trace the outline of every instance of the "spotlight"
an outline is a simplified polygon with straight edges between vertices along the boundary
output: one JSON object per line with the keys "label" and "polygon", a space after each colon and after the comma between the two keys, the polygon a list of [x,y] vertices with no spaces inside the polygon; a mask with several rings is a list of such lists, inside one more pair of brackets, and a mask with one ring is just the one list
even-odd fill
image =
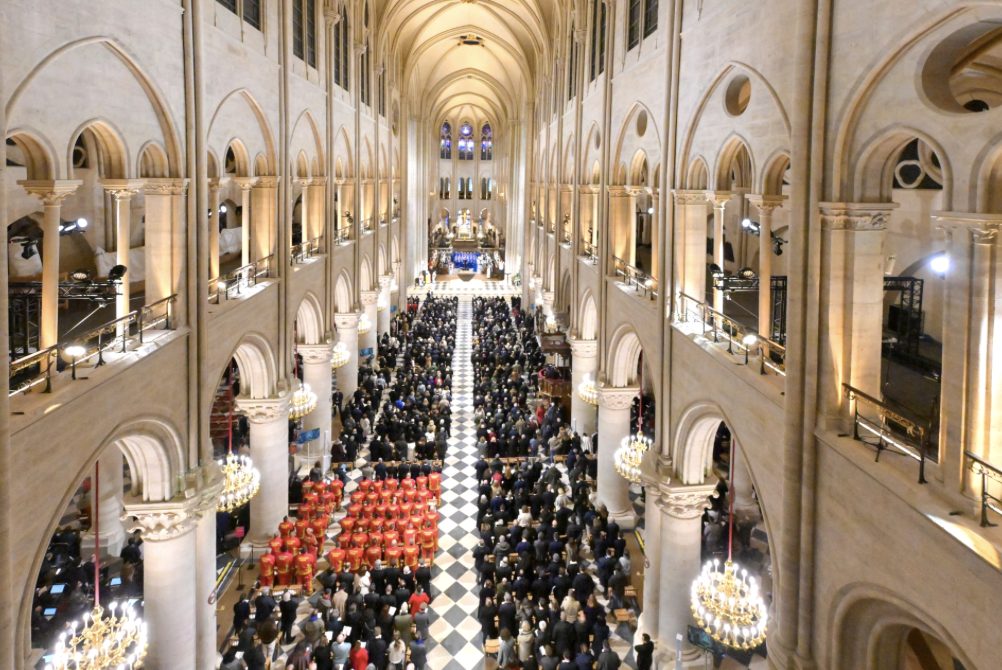
{"label": "spotlight", "polygon": [[930,262],[930,266],[933,271],[941,276],[946,274],[950,268],[950,260],[948,255],[944,253],[933,256]]}
{"label": "spotlight", "polygon": [[654,209],[653,207],[649,207],[647,211],[648,216],[649,215],[653,215],[654,213]]}
{"label": "spotlight", "polygon": [[743,336],[741,341],[745,351],[744,350],[745,365],[748,365],[749,354],[749,350],[758,343],[759,337],[754,333],[748,333]]}
{"label": "spotlight", "polygon": [[750,234],[754,236],[759,236],[761,231],[760,223],[754,221],[749,218],[744,218],[741,223],[742,228]]}
{"label": "spotlight", "polygon": [[124,277],[127,272],[127,267],[123,265],[115,265],[109,270],[108,277],[109,281],[120,281]]}
{"label": "spotlight", "polygon": [[76,371],[76,367],[77,359],[85,355],[86,349],[80,345],[71,345],[64,348],[65,355],[70,356],[72,360],[71,367],[73,380],[77,380]]}
{"label": "spotlight", "polygon": [[76,222],[78,228],[82,230],[87,228],[89,224],[87,218],[79,217]]}
{"label": "spotlight", "polygon": [[718,264],[713,263],[709,265],[709,271],[713,277],[718,277],[724,275],[724,271]]}
{"label": "spotlight", "polygon": [[749,267],[743,267],[738,272],[739,276],[744,279],[751,279],[756,276],[754,271]]}
{"label": "spotlight", "polygon": [[219,212],[222,214],[226,214],[227,212],[227,207],[225,204],[221,204],[219,208]]}
{"label": "spotlight", "polygon": [[90,272],[85,269],[78,269],[70,273],[70,277],[73,281],[78,282],[85,282],[90,281],[91,277]]}

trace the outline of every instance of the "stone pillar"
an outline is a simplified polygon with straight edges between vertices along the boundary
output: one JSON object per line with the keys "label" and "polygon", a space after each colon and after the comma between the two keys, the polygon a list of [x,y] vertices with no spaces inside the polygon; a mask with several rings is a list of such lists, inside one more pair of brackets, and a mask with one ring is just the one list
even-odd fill
{"label": "stone pillar", "polygon": [[[106,191],[112,196],[114,204],[113,215],[114,225],[116,232],[116,265],[130,266],[129,256],[131,233],[131,199],[139,190],[142,185],[142,181],[132,180],[106,180],[102,183]],[[116,318],[122,318],[130,312],[130,291],[131,273],[127,273],[122,280],[116,302]],[[122,323],[118,328],[118,335],[122,335],[125,327]]]}
{"label": "stone pillar", "polygon": [[359,343],[358,326],[360,313],[339,313],[334,316],[339,343],[343,344],[349,355],[348,363],[337,369],[337,386],[346,400],[352,396],[358,385],[358,359]]}
{"label": "stone pillar", "polygon": [[384,334],[389,332],[390,322],[391,287],[393,280],[393,275],[385,275],[379,278],[380,291],[377,301],[377,337],[381,338]]}
{"label": "stone pillar", "polygon": [[[635,265],[635,219],[636,211],[634,195],[623,186],[609,186],[609,216],[610,244],[613,255],[628,264]],[[613,274],[615,265],[611,265],[608,274]]]}
{"label": "stone pillar", "polygon": [[216,477],[214,481],[203,489],[200,495],[198,521],[195,529],[196,625],[196,668],[214,668],[217,658],[216,601],[216,508],[224,481],[217,467],[212,467]]}
{"label": "stone pillar", "polygon": [[[309,241],[310,237],[310,220],[312,203],[309,202],[309,188],[312,181],[307,178],[294,179],[292,182],[300,186],[300,203],[301,243],[305,243]],[[293,235],[293,228],[290,221],[288,229],[288,235],[287,244],[291,249],[294,240]]]}
{"label": "stone pillar", "polygon": [[378,318],[377,309],[378,291],[368,290],[361,291],[361,303],[363,307],[364,313],[369,323],[369,330],[364,334],[359,334],[359,351],[361,357],[361,351],[367,349],[371,350],[368,355],[375,355],[377,351],[377,324]]}
{"label": "stone pillar", "polygon": [[331,367],[332,347],[330,343],[313,345],[299,344],[297,350],[303,359],[303,381],[309,385],[318,398],[317,407],[304,418],[304,426],[305,430],[320,429],[320,436],[302,458],[311,463],[327,454],[331,439],[332,417],[332,382],[333,372]]}
{"label": "stone pillar", "polygon": [[[729,192],[718,192],[710,191],[705,195],[713,208],[714,225],[713,246],[713,261],[721,270],[725,270],[725,250],[724,229],[726,209],[726,205],[733,195]],[[713,289],[713,308],[718,312],[723,313],[724,307],[724,291]]]}
{"label": "stone pillar", "polygon": [[633,399],[639,395],[641,389],[634,387],[600,387],[598,395],[599,402],[598,417],[598,479],[597,493],[598,501],[605,505],[611,517],[623,528],[634,528],[636,519],[629,496],[629,483],[616,472],[614,465],[614,453],[630,433],[630,410]]}
{"label": "stone pillar", "polygon": [[[98,522],[100,534],[96,539],[92,529],[81,540],[81,548],[85,551],[94,551],[97,539],[105,555],[118,557],[125,542],[125,532],[122,522],[122,503],[124,487],[123,468],[123,454],[119,448],[114,446],[105,450],[99,458],[99,473],[98,480],[99,486],[95,488],[93,480],[90,495],[92,514],[95,509],[99,509]],[[100,492],[100,501],[95,500],[95,492],[98,488]]]}
{"label": "stone pillar", "polygon": [[198,649],[195,618],[191,614],[200,611],[197,573],[198,555],[195,527],[198,521],[194,500],[183,500],[179,502],[147,503],[126,506],[126,515],[135,519],[130,531],[140,531],[144,540],[144,617],[149,633],[149,645],[144,665],[157,670],[187,670],[201,666],[198,662]]}
{"label": "stone pillar", "polygon": [[772,237],[772,225],[774,210],[782,206],[786,196],[746,195],[747,201],[758,209],[760,230],[759,239],[759,258],[758,269],[759,283],[758,306],[758,334],[763,337],[772,339],[772,304],[771,283],[772,273],[771,268],[773,252]]}
{"label": "stone pillar", "polygon": [[241,267],[249,264],[251,260],[251,200],[252,190],[257,181],[257,177],[237,177],[234,181],[238,184],[241,190]]}
{"label": "stone pillar", "polygon": [[[181,284],[186,255],[186,236],[184,230],[185,212],[184,199],[188,180],[165,178],[147,180],[144,188],[145,220],[145,255],[146,263],[145,304],[152,304],[171,295],[177,295],[179,301],[183,298]],[[175,314],[183,312],[178,302],[175,306]]]}
{"label": "stone pillar", "polygon": [[821,257],[821,335],[823,339],[821,366],[822,411],[833,429],[841,424],[841,413],[849,404],[844,402],[842,384],[847,383],[875,397],[881,397],[880,383],[883,311],[884,245],[886,222],[895,204],[821,203],[822,244]]}
{"label": "stone pillar", "polygon": [[260,492],[251,500],[249,537],[254,547],[264,546],[269,538],[277,531],[279,523],[288,512],[288,470],[289,450],[288,432],[289,398],[288,393],[273,398],[257,399],[238,397],[236,408],[247,417],[250,425],[250,446],[251,458],[261,474]]}
{"label": "stone pillar", "polygon": [[571,423],[580,434],[587,435],[594,433],[596,428],[598,411],[597,407],[583,400],[578,393],[578,388],[586,379],[590,379],[593,383],[597,383],[598,357],[598,345],[597,340],[583,340],[576,338],[569,338],[572,354],[572,378]]}
{"label": "stone pillar", "polygon": [[325,207],[327,177],[313,177],[305,191],[304,202],[309,198],[309,218],[307,227],[304,219],[304,229],[310,231],[304,235],[304,241],[319,239],[324,235],[326,206]]}
{"label": "stone pillar", "polygon": [[210,279],[219,277],[219,242],[220,232],[219,228],[220,212],[220,192],[224,179],[215,179],[208,179],[209,193],[208,242],[209,246],[208,253],[208,275]]}
{"label": "stone pillar", "polygon": [[30,194],[39,198],[43,204],[44,211],[42,247],[41,251],[42,263],[42,278],[41,321],[39,325],[39,349],[44,349],[57,344],[59,338],[58,325],[60,250],[60,240],[59,229],[61,221],[61,206],[64,199],[73,194],[83,181],[78,180],[60,180],[58,181],[21,181],[17,182]]}
{"label": "stone pillar", "polygon": [[[980,478],[973,477],[966,467],[964,451],[968,450],[993,464],[1002,461],[1002,376],[997,371],[996,359],[1002,360],[1002,338],[998,334],[998,325],[1002,318],[1002,251],[1001,247],[1002,215],[955,212],[937,212],[933,218],[947,233],[946,253],[950,263],[945,278],[942,392],[941,396],[940,463],[951,490],[962,490],[974,497],[980,496]],[[990,493],[1000,495],[999,488]]]}
{"label": "stone pillar", "polygon": [[555,322],[554,304],[556,295],[554,290],[542,290],[543,313],[547,324],[550,324]]}
{"label": "stone pillar", "polygon": [[[645,579],[645,586],[658,589],[658,648],[674,655],[676,634],[681,634],[685,638],[687,626],[691,623],[690,597],[692,583],[701,571],[701,540],[702,536],[701,517],[704,509],[710,505],[708,499],[715,489],[714,485],[692,486],[663,486],[659,489],[648,488],[648,498],[657,496],[657,506],[661,508],[660,536],[647,541],[648,546],[653,541],[660,545],[660,571],[658,580],[655,585]],[[683,642],[683,655],[686,660],[693,660],[699,656],[699,652]]]}
{"label": "stone pillar", "polygon": [[[646,633],[654,640],[658,639],[660,615],[660,591],[659,587],[662,555],[662,528],[661,514],[654,488],[648,488],[648,493],[645,498],[644,528],[642,532],[644,537],[643,596],[642,609],[638,621],[636,639],[639,643],[642,639],[641,634]],[[646,487],[656,487],[659,482],[645,482]]]}
{"label": "stone pillar", "polygon": [[697,301],[704,302],[707,273],[706,251],[707,229],[706,195],[705,191],[677,190],[674,193],[677,248],[677,256],[675,264],[675,272],[677,284],[681,292]]}
{"label": "stone pillar", "polygon": [[256,261],[271,256],[274,252],[276,224],[276,200],[277,178],[273,176],[260,176],[252,188],[252,197],[251,222],[252,226],[251,239],[253,246],[251,261]]}

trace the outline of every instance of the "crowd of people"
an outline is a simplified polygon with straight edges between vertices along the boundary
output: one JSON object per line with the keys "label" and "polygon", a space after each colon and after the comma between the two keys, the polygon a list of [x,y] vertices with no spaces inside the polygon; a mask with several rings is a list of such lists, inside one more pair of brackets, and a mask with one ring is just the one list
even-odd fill
{"label": "crowd of people", "polygon": [[[331,474],[316,466],[298,486],[297,518],[284,520],[272,541],[274,558],[260,558],[258,591],[244,594],[234,607],[234,644],[223,654],[222,670],[289,668],[296,670],[425,670],[430,621],[432,567],[438,542],[438,512],[441,490],[441,465],[451,428],[452,358],[455,346],[458,299],[429,297],[423,302],[408,299],[407,309],[397,314],[377,360],[361,368],[359,389],[342,406],[342,436],[334,451],[342,448],[364,475],[356,488],[346,493],[347,472],[342,462]],[[287,563],[285,572],[278,572],[277,556]],[[307,620],[302,621],[304,597],[309,604]],[[327,523],[338,532],[328,541]],[[343,507],[346,515],[332,521]]]}

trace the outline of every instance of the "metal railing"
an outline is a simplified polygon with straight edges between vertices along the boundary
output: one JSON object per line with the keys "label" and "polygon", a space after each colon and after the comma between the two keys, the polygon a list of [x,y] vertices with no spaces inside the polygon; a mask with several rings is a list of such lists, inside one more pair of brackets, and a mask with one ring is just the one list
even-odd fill
{"label": "metal railing", "polygon": [[293,265],[305,262],[308,259],[323,253],[323,243],[324,241],[323,236],[292,246],[290,254],[290,264]]}
{"label": "metal railing", "polygon": [[989,479],[993,481],[998,485],[1002,485],[1002,470],[969,451],[965,450],[964,454],[967,466],[974,474],[980,477],[981,483],[980,501],[981,505],[980,516],[980,526],[985,527],[993,527],[999,525],[988,520],[988,510],[1002,515],[1002,499],[988,492]]}
{"label": "metal railing", "polygon": [[240,267],[221,277],[214,278],[209,281],[209,300],[218,304],[222,300],[228,300],[240,295],[243,290],[257,284],[260,280],[271,277],[271,268],[275,257],[269,256]]}
{"label": "metal railing", "polygon": [[638,292],[654,301],[658,294],[658,283],[655,278],[620,258],[614,257],[613,259],[614,265],[613,269],[614,275],[621,279],[623,283],[635,287]]}
{"label": "metal railing", "polygon": [[785,376],[785,361],[786,349],[778,343],[762,336],[754,330],[746,327],[714,309],[702,301],[683,293],[678,293],[676,308],[674,312],[676,321],[684,323],[692,321],[702,324],[702,335],[710,334],[715,342],[720,342],[721,337],[727,340],[728,353],[743,352],[747,363],[753,350],[758,351],[760,374],[766,374],[766,370],[770,370],[781,376]]}
{"label": "metal railing", "polygon": [[[874,397],[844,382],[842,391],[852,404],[853,414],[853,439],[874,447],[876,451],[875,462],[879,462],[881,454],[888,449],[917,461],[919,465],[918,483],[926,484],[925,469],[929,445],[930,425],[912,417],[908,417],[882,400]],[[860,404],[871,409],[873,413],[869,417],[860,411]],[[877,438],[876,443],[869,442],[862,436],[861,429],[872,438]]]}
{"label": "metal railing", "polygon": [[118,350],[122,353],[127,352],[129,341],[143,344],[145,331],[160,328],[170,331],[173,318],[173,307],[178,295],[173,294],[73,337],[72,340],[62,342],[12,361],[9,367],[9,397],[28,392],[44,383],[43,393],[51,392],[52,377],[60,372],[58,361],[60,356],[69,361],[75,379],[77,365],[96,358],[95,368],[104,365],[104,355],[106,351]]}
{"label": "metal railing", "polygon": [[335,232],[335,245],[341,246],[349,243],[352,238],[351,232],[352,232],[352,223],[343,223]]}
{"label": "metal railing", "polygon": [[362,234],[366,234],[373,231],[372,217],[361,220],[361,230]]}
{"label": "metal railing", "polygon": [[589,242],[582,242],[581,255],[593,265],[598,264],[598,246]]}

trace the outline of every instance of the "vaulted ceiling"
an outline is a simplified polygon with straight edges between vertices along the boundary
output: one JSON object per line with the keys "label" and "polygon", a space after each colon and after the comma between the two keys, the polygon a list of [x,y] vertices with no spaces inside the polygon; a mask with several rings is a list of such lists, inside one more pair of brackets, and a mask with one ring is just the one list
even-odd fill
{"label": "vaulted ceiling", "polygon": [[474,109],[485,118],[497,121],[517,116],[520,106],[531,97],[536,76],[548,59],[558,13],[558,0],[383,0],[380,25],[387,52],[399,59],[402,75],[400,91],[414,103],[416,113],[434,123],[459,108]]}

